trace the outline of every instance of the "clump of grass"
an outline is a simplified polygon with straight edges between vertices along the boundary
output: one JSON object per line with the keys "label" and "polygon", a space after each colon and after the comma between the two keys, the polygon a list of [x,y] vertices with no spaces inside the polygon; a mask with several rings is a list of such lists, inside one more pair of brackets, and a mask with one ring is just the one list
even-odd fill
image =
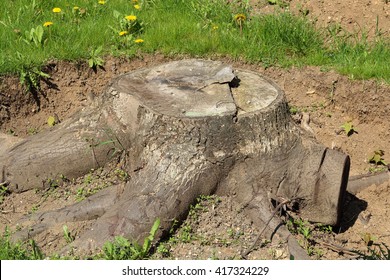
{"label": "clump of grass", "polygon": [[34,240],[30,240],[25,243],[18,242],[14,243],[10,239],[11,234],[9,229],[7,227],[4,233],[0,237],[0,260],[40,260],[44,259],[44,255],[42,253],[40,249],[36,244]]}
{"label": "clump of grass", "polygon": [[152,243],[158,230],[160,223],[160,219],[156,219],[150,231],[149,236],[145,238],[142,245],[135,241],[133,242],[121,236],[116,236],[113,242],[107,241],[103,248],[103,258],[110,260],[140,260],[148,258],[152,247]]}
{"label": "clump of grass", "polygon": [[359,259],[370,260],[390,260],[390,248],[384,243],[372,243],[374,244],[367,245],[367,250],[365,251],[354,251],[358,256]]}

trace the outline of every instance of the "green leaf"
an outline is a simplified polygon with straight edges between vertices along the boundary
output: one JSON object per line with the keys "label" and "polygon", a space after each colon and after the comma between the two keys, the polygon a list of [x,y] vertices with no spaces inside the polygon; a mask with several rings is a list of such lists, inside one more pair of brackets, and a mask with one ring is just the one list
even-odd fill
{"label": "green leaf", "polygon": [[373,155],[368,159],[370,163],[374,163],[376,165],[387,165],[387,161],[386,163],[384,159],[383,160],[384,152],[383,150],[376,150]]}
{"label": "green leaf", "polygon": [[55,125],[56,123],[56,121],[54,117],[53,116],[49,116],[48,121],[47,119],[47,124],[51,127]]}
{"label": "green leaf", "polygon": [[92,58],[88,59],[88,63],[90,68],[93,68],[94,66],[94,60],[95,59]]}
{"label": "green leaf", "polygon": [[29,32],[30,31],[25,31],[25,36],[28,42],[30,42],[32,39],[32,35],[31,31]]}
{"label": "green leaf", "polygon": [[144,254],[146,254],[148,253],[151,246],[151,243],[154,239],[156,232],[157,232],[160,225],[160,220],[158,217],[154,223],[150,231],[150,235],[146,238],[145,238],[142,250]]}
{"label": "green leaf", "polygon": [[38,74],[40,77],[49,78],[50,78],[50,75],[42,71],[39,71]]}
{"label": "green leaf", "polygon": [[347,136],[351,136],[353,133],[357,133],[357,131],[354,127],[354,126],[351,122],[347,122],[345,123],[340,127],[343,128]]}
{"label": "green leaf", "polygon": [[144,243],[142,248],[142,252],[146,255],[150,248],[151,244],[151,240],[149,238],[145,238]]}
{"label": "green leaf", "polygon": [[113,16],[117,19],[119,19],[124,16],[118,11],[116,10],[113,11]]}
{"label": "green leaf", "polygon": [[43,27],[40,25],[36,27],[35,32],[38,42],[39,43],[43,42],[42,41],[44,30],[43,32]]}
{"label": "green leaf", "polygon": [[98,47],[94,52],[95,55],[99,55],[102,51],[103,47],[102,45]]}

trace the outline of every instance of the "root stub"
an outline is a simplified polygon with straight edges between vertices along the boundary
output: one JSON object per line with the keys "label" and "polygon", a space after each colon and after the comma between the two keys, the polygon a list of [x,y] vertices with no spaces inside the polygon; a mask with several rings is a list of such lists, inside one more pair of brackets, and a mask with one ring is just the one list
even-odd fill
{"label": "root stub", "polygon": [[[113,236],[120,235],[134,239],[144,239],[156,218],[162,219],[160,234],[169,229],[173,220],[185,217],[191,203],[200,195],[216,193],[232,195],[244,205],[254,220],[267,222],[272,212],[271,201],[281,199],[298,201],[301,215],[313,221],[334,225],[338,223],[349,171],[349,159],[346,155],[326,148],[295,125],[291,119],[283,92],[271,81],[257,73],[232,67],[216,61],[196,60],[182,60],[139,70],[120,76],[109,85],[99,101],[92,107],[88,108],[52,129],[17,142],[0,153],[0,169],[2,173],[2,182],[6,182],[13,191],[21,191],[43,186],[42,182],[61,174],[69,178],[78,176],[97,165],[102,165],[109,160],[110,151],[117,149],[127,150],[129,155],[127,162],[130,178],[124,187],[112,187],[103,194],[91,196],[87,203],[72,206],[44,214],[37,214],[29,219],[47,228],[57,223],[63,223],[67,220],[96,219],[95,225],[71,245],[82,250],[101,245]],[[99,209],[99,201],[105,201]]]}

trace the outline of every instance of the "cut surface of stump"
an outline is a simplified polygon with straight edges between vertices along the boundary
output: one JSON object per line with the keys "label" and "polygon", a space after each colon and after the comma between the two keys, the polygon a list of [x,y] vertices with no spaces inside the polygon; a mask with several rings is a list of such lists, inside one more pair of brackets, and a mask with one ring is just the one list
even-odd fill
{"label": "cut surface of stump", "polygon": [[[315,140],[312,136],[295,125],[289,114],[289,109],[282,90],[270,80],[252,71],[237,69],[217,61],[201,60],[182,60],[127,73],[114,80],[95,104],[49,130],[24,139],[20,139],[0,150],[1,182],[6,182],[10,190],[19,192],[38,187],[44,188],[47,181],[60,175],[70,178],[79,176],[98,166],[104,165],[115,151],[127,151],[127,168],[130,178],[127,183],[109,188],[77,204],[51,212],[37,213],[23,219],[21,223],[29,224],[35,233],[47,230],[51,226],[69,221],[96,219],[94,226],[73,242],[72,247],[87,251],[118,235],[140,240],[147,236],[153,223],[157,218],[161,218],[160,235],[169,230],[174,220],[179,220],[185,217],[191,204],[199,195],[226,194],[236,197],[259,226],[270,221],[269,228],[271,232],[281,223],[272,213],[277,204],[289,202],[304,218],[325,224],[336,225],[339,221],[349,170],[349,157],[339,152],[326,148]],[[23,230],[16,234],[21,237],[33,234]],[[7,144],[13,141],[7,138]]]}

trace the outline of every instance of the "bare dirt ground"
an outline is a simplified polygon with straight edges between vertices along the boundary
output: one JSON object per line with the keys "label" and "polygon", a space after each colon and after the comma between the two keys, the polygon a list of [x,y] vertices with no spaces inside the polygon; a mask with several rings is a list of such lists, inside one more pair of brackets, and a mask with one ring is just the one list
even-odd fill
{"label": "bare dirt ground", "polygon": [[[328,147],[339,149],[351,157],[351,175],[365,174],[378,167],[367,161],[376,151],[383,150],[383,160],[390,163],[390,123],[388,119],[390,112],[390,86],[380,81],[369,80],[357,81],[332,71],[324,71],[317,67],[283,69],[272,67],[265,69],[258,65],[251,65],[225,59],[235,67],[251,69],[263,74],[276,81],[285,92],[293,112],[298,112],[293,116],[299,123],[299,112],[308,112],[311,118],[310,126],[318,140]],[[94,72],[84,63],[49,62],[45,71],[51,75],[50,84],[42,83],[42,92],[35,96],[22,90],[17,77],[0,77],[0,131],[24,137],[49,128],[47,122],[49,116],[56,116],[61,121],[88,104],[101,93],[112,78],[120,74],[142,67],[159,64],[173,59],[155,54],[130,60],[105,57],[105,68]],[[152,258],[203,259],[229,259],[240,258],[240,252],[252,244],[260,231],[246,215],[232,197],[208,197],[199,203],[184,222],[160,248]],[[346,200],[343,220],[340,227],[331,231],[305,224],[310,230],[310,238],[306,239],[298,232],[297,237],[314,259],[345,259],[357,257],[348,250],[358,250],[366,252],[372,242],[390,244],[390,181],[379,186],[372,186],[355,195],[349,194]],[[71,204],[98,190],[126,179],[122,167],[114,161],[108,166],[95,170],[83,177],[73,181],[64,180],[47,190],[4,195],[0,207],[0,230],[4,231],[5,225],[17,230],[17,219],[28,213],[58,208]],[[389,36],[390,26],[389,18],[390,6],[385,0],[365,1],[350,0],[342,1],[321,0],[317,1],[293,1],[288,2],[293,13],[304,13],[320,26],[326,26],[335,23],[352,32],[379,30],[385,36]],[[252,259],[289,259],[284,240],[268,242],[266,237],[262,237],[261,242],[247,258]],[[36,241],[49,256],[66,244],[63,234],[63,228],[37,236]],[[250,1],[256,13],[272,12],[277,8],[260,1]],[[91,224],[85,222],[66,224],[74,238]],[[349,136],[339,128],[348,122],[354,125],[356,132]]]}

